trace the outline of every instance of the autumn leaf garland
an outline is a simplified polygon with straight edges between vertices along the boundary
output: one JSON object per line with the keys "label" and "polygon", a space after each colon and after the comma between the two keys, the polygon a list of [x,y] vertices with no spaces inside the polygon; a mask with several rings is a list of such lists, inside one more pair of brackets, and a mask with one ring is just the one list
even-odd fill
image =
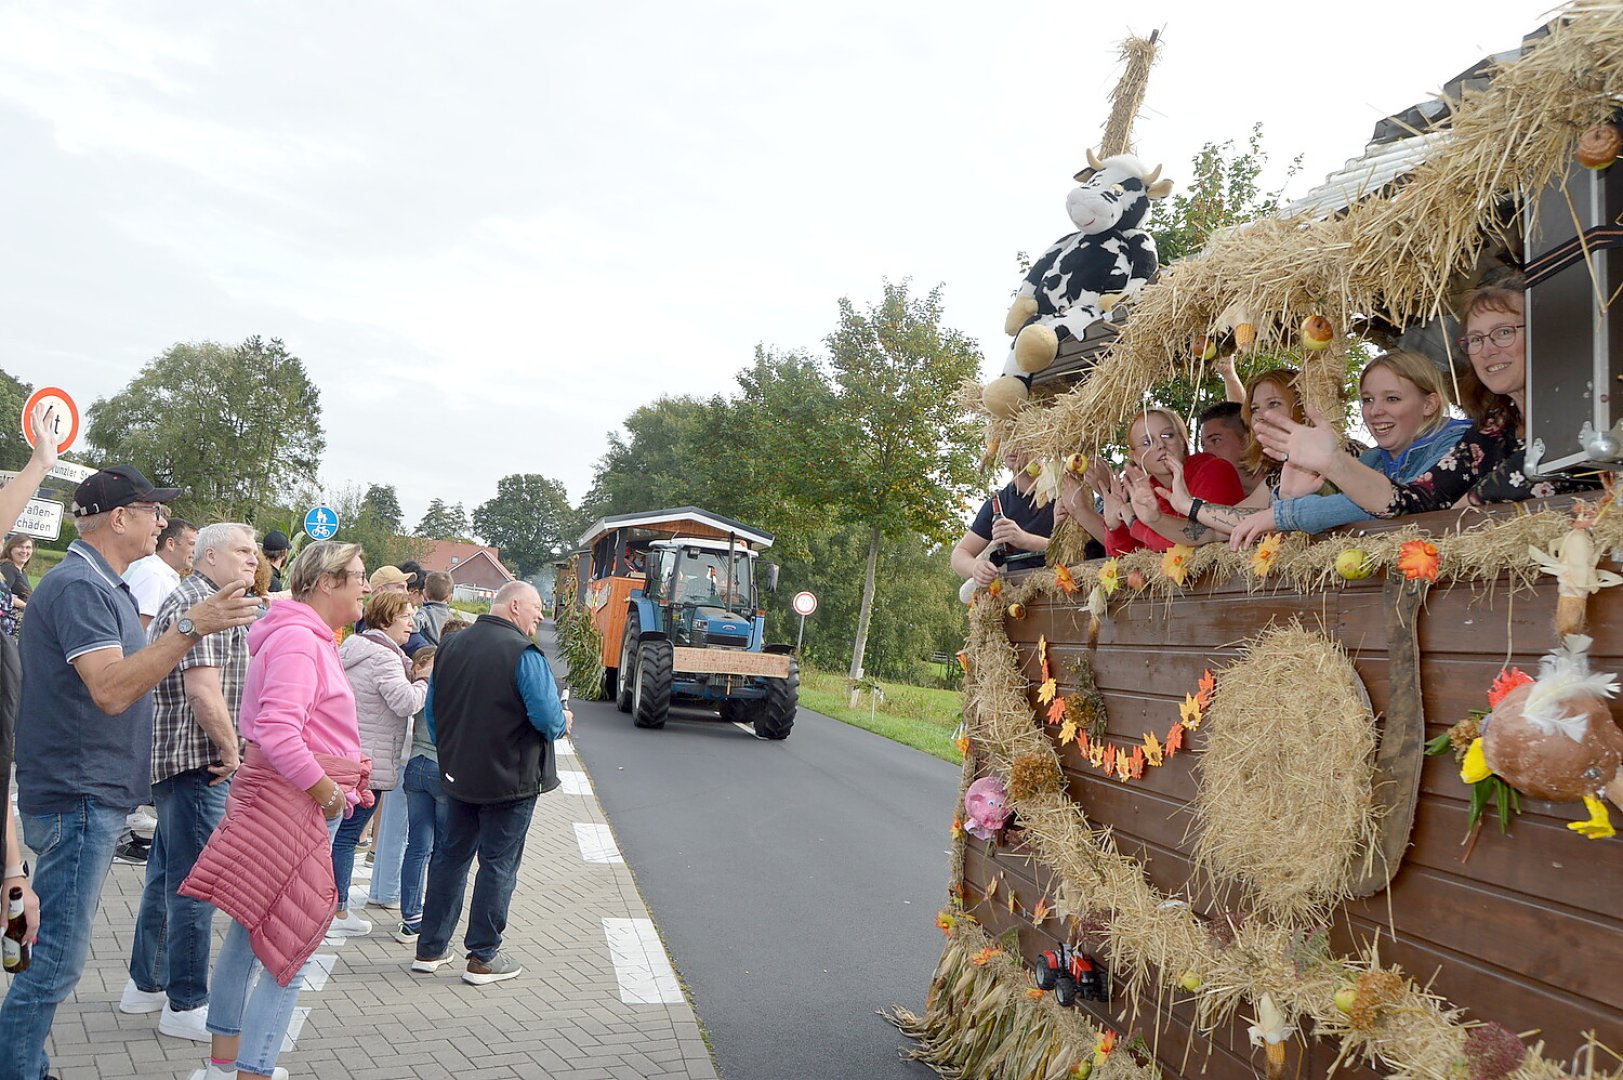
{"label": "autumn leaf garland", "polygon": [[1196,693],[1188,694],[1179,708],[1180,718],[1169,729],[1163,741],[1154,732],[1146,733],[1139,743],[1122,745],[1081,730],[1069,707],[1078,695],[1062,696],[1057,693],[1048,658],[1046,638],[1039,638],[1038,648],[1043,678],[1038,694],[1039,702],[1048,706],[1044,714],[1047,726],[1059,726],[1056,741],[1060,747],[1074,743],[1083,761],[1122,782],[1142,778],[1146,767],[1159,767],[1183,748],[1186,732],[1199,729],[1212,702],[1216,687],[1215,676],[1208,668],[1200,679]]}

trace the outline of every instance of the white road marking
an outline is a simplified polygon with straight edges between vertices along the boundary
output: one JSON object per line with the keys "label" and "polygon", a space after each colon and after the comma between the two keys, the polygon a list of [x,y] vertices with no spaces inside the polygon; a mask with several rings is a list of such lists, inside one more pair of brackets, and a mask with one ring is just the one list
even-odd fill
{"label": "white road marking", "polygon": [[295,1008],[286,1033],[282,1042],[281,1053],[291,1052],[294,1048],[297,1039],[312,1008],[300,1006]]}
{"label": "white road marking", "polygon": [[753,725],[741,722],[733,722],[733,725],[753,737],[756,733]]}
{"label": "white road marking", "polygon": [[573,825],[584,862],[608,864],[624,862],[609,826],[604,824],[578,823]]}
{"label": "white road marking", "polygon": [[563,793],[570,795],[591,795],[590,783],[586,773],[577,771],[568,771],[560,770],[558,773]]}
{"label": "white road marking", "polygon": [[627,1004],[662,1004],[683,1002],[683,996],[674,971],[651,920],[604,918],[603,924],[614,965],[621,998]]}
{"label": "white road marking", "polygon": [[336,954],[324,954],[318,953],[311,958],[311,962],[304,974],[304,987],[309,990],[318,992],[322,990],[331,976],[337,959]]}

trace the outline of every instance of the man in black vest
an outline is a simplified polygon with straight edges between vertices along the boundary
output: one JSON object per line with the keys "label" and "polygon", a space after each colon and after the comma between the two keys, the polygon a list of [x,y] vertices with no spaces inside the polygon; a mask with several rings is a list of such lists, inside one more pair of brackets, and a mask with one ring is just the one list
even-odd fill
{"label": "man in black vest", "polygon": [[424,908],[413,971],[433,972],[450,960],[449,942],[460,917],[469,866],[477,853],[479,863],[464,941],[469,957],[463,981],[479,986],[517,977],[522,968],[500,952],[501,938],[537,795],[556,786],[552,742],[572,729],[572,714],[563,708],[545,657],[530,638],[541,619],[543,605],[535,588],[524,582],[509,582],[496,594],[490,615],[481,615],[470,628],[445,640],[437,654],[425,709],[428,730],[436,742],[446,805],[428,871]]}

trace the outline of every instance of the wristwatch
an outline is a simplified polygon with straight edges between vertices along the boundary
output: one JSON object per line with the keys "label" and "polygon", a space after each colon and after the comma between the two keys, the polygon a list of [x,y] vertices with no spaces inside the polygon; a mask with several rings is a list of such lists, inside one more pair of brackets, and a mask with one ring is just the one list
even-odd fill
{"label": "wristwatch", "polygon": [[196,627],[194,622],[188,617],[183,617],[176,623],[176,629],[184,635],[190,638],[195,642],[200,641],[203,635]]}

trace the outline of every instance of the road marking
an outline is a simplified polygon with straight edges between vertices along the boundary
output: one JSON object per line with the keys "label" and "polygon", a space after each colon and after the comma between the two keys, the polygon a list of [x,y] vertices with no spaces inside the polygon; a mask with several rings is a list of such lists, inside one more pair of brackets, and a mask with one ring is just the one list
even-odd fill
{"label": "road marking", "polygon": [[280,1053],[285,1053],[293,1051],[298,1037],[311,1010],[310,1007],[299,1006],[295,1008],[289,1023],[288,1029],[283,1039]]}
{"label": "road marking", "polygon": [[569,795],[591,795],[590,783],[586,773],[577,771],[566,771],[560,770],[558,774],[562,791]]}
{"label": "road marking", "polygon": [[571,741],[567,736],[554,741],[554,746],[556,754],[561,757],[575,757],[576,755]]}
{"label": "road marking", "polygon": [[755,738],[761,738],[755,729],[753,725],[741,722],[733,722],[733,725],[751,736]]}
{"label": "road marking", "polygon": [[651,920],[604,918],[603,923],[613,962],[622,1001],[629,1004],[656,1004],[681,1003],[684,999],[674,971]]}
{"label": "road marking", "polygon": [[623,863],[624,860],[619,851],[610,827],[604,824],[577,823],[573,825],[583,860],[589,863]]}
{"label": "road marking", "polygon": [[304,974],[304,987],[317,993],[322,990],[331,976],[337,959],[336,954],[318,954],[311,957],[311,962]]}

